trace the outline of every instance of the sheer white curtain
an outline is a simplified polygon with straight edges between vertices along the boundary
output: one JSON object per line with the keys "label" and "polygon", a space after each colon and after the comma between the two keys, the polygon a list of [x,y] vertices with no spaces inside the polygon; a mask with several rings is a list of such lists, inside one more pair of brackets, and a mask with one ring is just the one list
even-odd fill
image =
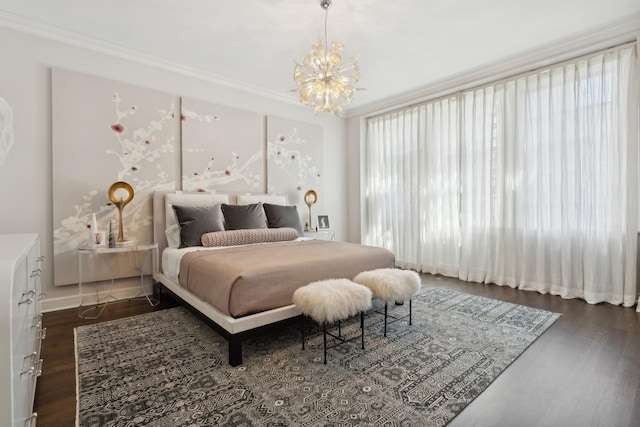
{"label": "sheer white curtain", "polygon": [[367,227],[363,241],[368,244],[386,247],[394,252],[400,266],[433,273],[457,275],[459,260],[459,208],[458,153],[459,149],[457,120],[459,104],[456,97],[451,97],[368,120],[367,133],[368,140],[365,163],[365,220]]}
{"label": "sheer white curtain", "polygon": [[[440,107],[443,100],[368,120],[367,162],[376,162],[366,177],[367,204],[368,208],[366,242],[385,246],[395,251],[400,264],[418,270],[455,276],[471,281],[496,283],[574,298],[579,297],[593,303],[607,301],[615,304],[634,305],[636,298],[636,254],[638,183],[638,96],[635,45],[614,49],[469,91],[446,100],[451,109],[437,121],[429,121],[427,111]],[[390,205],[374,182],[385,182],[384,193],[395,196]],[[396,227],[399,219],[410,227]],[[410,110],[411,126],[405,118]],[[440,132],[448,128],[446,139]],[[399,152],[404,160],[397,163]]]}

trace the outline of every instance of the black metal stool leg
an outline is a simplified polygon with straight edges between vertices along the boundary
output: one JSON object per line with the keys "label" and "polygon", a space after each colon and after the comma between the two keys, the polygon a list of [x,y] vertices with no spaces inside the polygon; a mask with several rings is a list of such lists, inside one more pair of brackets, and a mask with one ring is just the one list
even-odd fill
{"label": "black metal stool leg", "polygon": [[304,351],[305,347],[305,341],[304,324],[304,316],[301,316],[301,326],[302,344],[302,348]]}
{"label": "black metal stool leg", "polygon": [[412,325],[412,300],[410,297],[409,302],[409,325]]}
{"label": "black metal stool leg", "polygon": [[387,322],[388,308],[388,304],[385,300],[385,304],[384,321],[384,337],[388,336],[387,335]]}
{"label": "black metal stool leg", "polygon": [[327,362],[327,338],[326,333],[327,335],[326,328],[326,322],[323,322],[323,330],[324,348],[324,363],[326,366]]}
{"label": "black metal stool leg", "polygon": [[360,315],[361,319],[361,333],[362,349],[364,349],[365,348],[364,343],[364,311],[361,311]]}
{"label": "black metal stool leg", "polygon": [[338,337],[341,337],[341,322],[342,321],[338,320]]}

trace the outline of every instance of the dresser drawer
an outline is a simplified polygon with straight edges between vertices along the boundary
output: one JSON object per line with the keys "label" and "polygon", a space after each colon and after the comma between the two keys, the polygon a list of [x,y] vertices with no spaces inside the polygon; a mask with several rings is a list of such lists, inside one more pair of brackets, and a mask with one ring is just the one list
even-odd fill
{"label": "dresser drawer", "polygon": [[42,325],[40,312],[41,286],[40,280],[42,264],[40,256],[38,235],[17,234],[15,235],[0,235],[0,275],[7,286],[0,287],[0,323],[7,326],[0,328],[0,340],[4,345],[0,347],[0,422],[0,426],[22,427],[35,425],[35,415],[32,411],[37,378],[40,374],[42,367],[40,356],[41,341],[46,332]]}

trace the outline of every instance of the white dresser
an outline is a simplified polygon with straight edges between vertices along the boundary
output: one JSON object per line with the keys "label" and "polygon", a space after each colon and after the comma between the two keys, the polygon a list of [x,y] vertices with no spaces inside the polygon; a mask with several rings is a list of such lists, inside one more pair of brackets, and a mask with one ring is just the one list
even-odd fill
{"label": "white dresser", "polygon": [[36,381],[41,372],[42,364],[40,357],[41,340],[45,338],[46,330],[42,325],[40,301],[43,297],[40,278],[43,259],[40,255],[40,242],[37,234],[0,235],[0,421],[0,425],[17,427],[36,426],[36,415],[33,410]]}

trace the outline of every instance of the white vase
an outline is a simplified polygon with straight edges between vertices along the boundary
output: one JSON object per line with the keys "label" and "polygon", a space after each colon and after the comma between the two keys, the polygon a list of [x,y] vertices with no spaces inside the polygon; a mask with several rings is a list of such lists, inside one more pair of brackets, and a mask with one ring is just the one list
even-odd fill
{"label": "white vase", "polygon": [[97,224],[97,221],[95,213],[92,213],[90,228],[90,244],[93,246],[104,245],[104,238],[101,234]]}

